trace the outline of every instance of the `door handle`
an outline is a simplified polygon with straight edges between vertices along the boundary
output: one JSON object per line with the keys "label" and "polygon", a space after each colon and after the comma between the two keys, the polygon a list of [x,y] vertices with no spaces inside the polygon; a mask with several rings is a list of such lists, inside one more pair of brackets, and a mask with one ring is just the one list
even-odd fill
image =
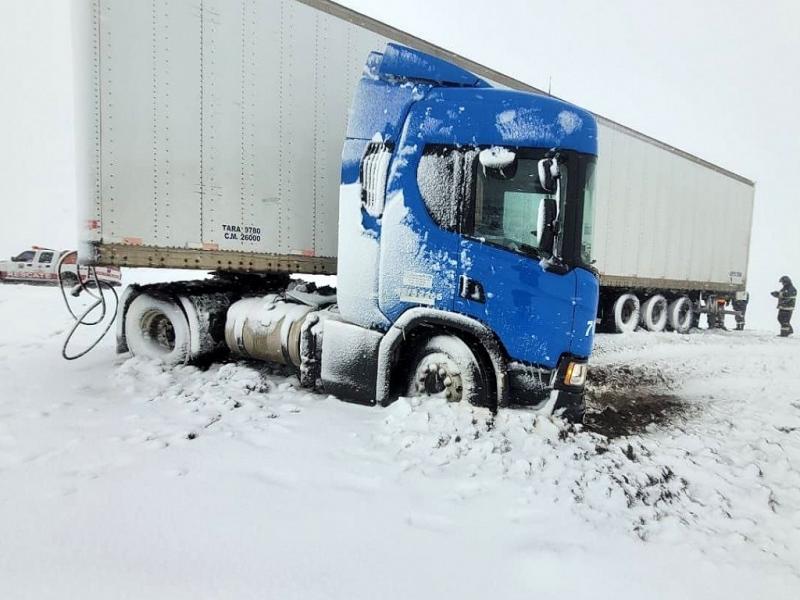
{"label": "door handle", "polygon": [[482,284],[476,280],[472,279],[465,275],[461,275],[460,280],[460,297],[481,303],[485,303],[485,293]]}

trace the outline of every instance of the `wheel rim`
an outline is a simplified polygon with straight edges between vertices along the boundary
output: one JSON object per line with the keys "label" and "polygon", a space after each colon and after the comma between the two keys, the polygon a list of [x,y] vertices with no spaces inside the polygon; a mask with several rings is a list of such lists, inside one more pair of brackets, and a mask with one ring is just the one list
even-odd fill
{"label": "wheel rim", "polygon": [[678,308],[678,314],[677,323],[680,328],[686,328],[690,323],[689,319],[690,311],[690,302],[681,302]]}
{"label": "wheel rim", "polygon": [[651,332],[660,332],[664,330],[668,321],[668,308],[666,300],[663,296],[655,296],[647,302],[645,309],[645,325]]}
{"label": "wheel rim", "polygon": [[156,310],[152,310],[145,314],[142,319],[142,329],[150,343],[158,350],[166,354],[171,353],[175,348],[175,329],[170,319],[163,312]]}
{"label": "wheel rim", "polygon": [[634,302],[631,300],[627,300],[623,305],[621,312],[621,318],[623,323],[627,324],[630,322],[635,310]]}
{"label": "wheel rim", "polygon": [[661,320],[664,313],[664,307],[662,302],[657,302],[654,306],[652,310],[652,319],[654,323],[659,323]]}
{"label": "wheel rim", "polygon": [[463,383],[460,371],[450,357],[439,353],[425,356],[416,367],[412,388],[409,393],[416,396],[431,396],[442,395],[450,402],[460,402],[463,396]]}

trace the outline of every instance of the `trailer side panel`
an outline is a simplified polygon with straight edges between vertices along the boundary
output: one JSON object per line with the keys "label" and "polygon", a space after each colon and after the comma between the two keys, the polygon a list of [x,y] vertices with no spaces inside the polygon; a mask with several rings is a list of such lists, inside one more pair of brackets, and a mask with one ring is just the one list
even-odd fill
{"label": "trailer side panel", "polygon": [[74,4],[79,54],[82,124],[82,213],[82,261],[133,266],[182,266],[200,268],[279,270],[299,263],[305,270],[335,272],[340,157],[351,96],[369,51],[385,46],[385,38],[303,4],[288,0],[224,0],[137,2],[122,0],[83,0]]}
{"label": "trailer side panel", "polygon": [[696,162],[601,122],[599,134],[599,159],[597,175],[597,200],[593,252],[605,285],[684,289],[743,289],[746,278],[754,188],[752,184]]}

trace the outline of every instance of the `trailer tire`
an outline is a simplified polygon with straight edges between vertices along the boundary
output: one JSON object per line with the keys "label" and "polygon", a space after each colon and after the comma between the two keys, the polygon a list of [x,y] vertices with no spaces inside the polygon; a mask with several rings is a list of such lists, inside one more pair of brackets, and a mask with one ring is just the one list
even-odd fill
{"label": "trailer tire", "polygon": [[643,304],[641,310],[641,317],[642,323],[647,330],[651,332],[660,332],[664,330],[668,322],[668,304],[666,299],[663,295],[657,294],[647,299]]}
{"label": "trailer tire", "polygon": [[670,303],[667,310],[669,325],[673,330],[679,333],[684,334],[690,330],[694,324],[694,312],[692,309],[692,300],[687,296],[682,296]]}
{"label": "trailer tire", "polygon": [[466,342],[456,336],[443,334],[430,337],[421,346],[411,361],[406,396],[411,397],[430,397],[440,395],[451,402],[467,401],[474,405],[486,406],[490,393],[490,380],[479,360]]}
{"label": "trailer tire", "polygon": [[132,354],[167,364],[184,364],[188,361],[190,353],[190,328],[185,314],[177,303],[167,299],[157,298],[148,294],[141,294],[130,303],[125,318],[125,334],[128,348]]}
{"label": "trailer tire", "polygon": [[615,301],[613,307],[613,312],[614,328],[617,333],[625,333],[635,331],[639,323],[641,311],[641,305],[638,297],[632,293],[622,293]]}

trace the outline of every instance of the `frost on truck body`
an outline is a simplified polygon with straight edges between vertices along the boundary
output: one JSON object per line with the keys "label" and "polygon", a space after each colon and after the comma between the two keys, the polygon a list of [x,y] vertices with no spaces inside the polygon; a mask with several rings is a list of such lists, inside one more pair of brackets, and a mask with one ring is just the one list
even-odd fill
{"label": "frost on truck body", "polygon": [[377,304],[379,271],[378,267],[380,247],[376,232],[365,229],[362,224],[361,203],[361,184],[355,183],[340,186],[339,244],[337,296],[340,309],[357,324],[368,328],[388,326],[389,322],[379,309]]}

